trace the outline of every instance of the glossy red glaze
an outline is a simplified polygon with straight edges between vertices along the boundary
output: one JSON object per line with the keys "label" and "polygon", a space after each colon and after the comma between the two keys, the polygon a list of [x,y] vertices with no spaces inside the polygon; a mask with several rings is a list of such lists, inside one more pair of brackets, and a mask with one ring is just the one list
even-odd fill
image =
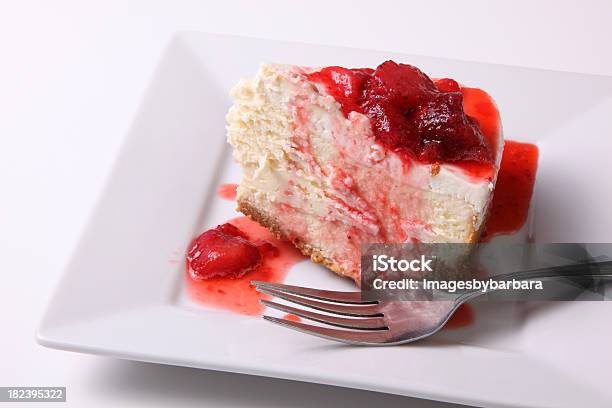
{"label": "glossy red glaze", "polygon": [[463,303],[465,304],[460,305],[453,315],[445,325],[443,329],[454,329],[468,326],[474,323],[475,319],[475,314],[473,308],[469,304]]}
{"label": "glossy red glaze", "polygon": [[273,282],[282,282],[291,266],[302,260],[306,259],[291,243],[274,238],[268,230],[257,223],[245,217],[232,218],[229,223],[241,231],[246,240],[258,250],[262,256],[262,262],[258,267],[238,278],[218,277],[202,280],[194,279],[189,267],[189,261],[186,275],[188,292],[191,298],[206,305],[248,315],[261,315],[264,309],[258,300],[270,297],[259,292],[250,284],[251,280],[259,280]]}
{"label": "glossy red glaze", "polygon": [[[493,165],[495,146],[492,141],[497,134],[497,128],[488,136],[479,127],[480,121],[464,109],[464,91],[453,79],[442,79],[435,82],[417,68],[410,65],[386,61],[375,69],[348,69],[340,67],[327,67],[309,75],[309,79],[323,84],[328,92],[338,101],[345,116],[355,111],[369,116],[375,137],[380,144],[404,157],[427,163],[476,163],[489,166]],[[498,116],[494,103],[487,97],[485,101],[477,93],[469,91],[470,96],[483,100],[469,102],[471,107],[483,105],[488,107],[476,113],[488,116],[495,113],[492,118],[498,123]],[[482,122],[488,124],[488,120],[483,118]]]}
{"label": "glossy red glaze", "polygon": [[236,197],[237,193],[236,193],[238,185],[236,184],[231,184],[227,183],[229,184],[224,184],[220,185],[217,191],[218,196],[221,198],[232,201],[236,199]]}
{"label": "glossy red glaze", "polygon": [[255,269],[262,263],[263,257],[258,247],[248,240],[247,236],[240,230],[231,224],[225,223],[203,233],[194,240],[186,258],[188,263],[189,272],[193,280],[203,280],[215,277],[238,278]]}
{"label": "glossy red glaze", "polygon": [[283,317],[284,319],[296,322],[300,322],[301,320],[302,319],[298,316],[291,314],[285,314]]}
{"label": "glossy red glaze", "polygon": [[521,229],[527,219],[531,199],[533,192],[538,162],[538,147],[532,144],[506,140],[499,172],[488,219],[486,223],[482,241],[486,241],[497,235],[514,233]]}

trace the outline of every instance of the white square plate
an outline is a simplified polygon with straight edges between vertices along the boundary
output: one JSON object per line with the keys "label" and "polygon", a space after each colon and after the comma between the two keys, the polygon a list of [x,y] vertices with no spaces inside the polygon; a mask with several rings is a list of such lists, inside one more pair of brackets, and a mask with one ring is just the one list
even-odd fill
{"label": "white square plate", "polygon": [[[215,199],[215,189],[221,182],[238,182],[239,174],[225,143],[224,117],[230,103],[228,91],[240,78],[253,76],[261,62],[270,61],[306,65],[374,66],[387,59],[415,64],[434,77],[450,76],[465,84],[483,87],[495,97],[501,110],[506,138],[536,142],[541,150],[537,185],[535,235],[541,242],[612,242],[612,193],[607,180],[612,173],[609,153],[612,148],[612,78],[404,55],[398,53],[309,45],[198,33],[181,33],[170,43],[128,135],[110,179],[36,335],[41,344],[51,347],[130,359],[252,374],[365,389],[475,405],[516,406],[602,406],[612,400],[606,368],[612,367],[612,352],[610,348],[612,304],[580,302],[506,308],[501,305],[476,308],[476,323],[469,328],[443,332],[429,340],[401,347],[367,348],[343,346],[281,328],[259,319],[196,306],[184,297],[182,258],[189,241],[206,227],[220,223],[235,215],[232,204]],[[352,289],[352,284],[303,261],[291,270],[287,281],[318,287]]]}

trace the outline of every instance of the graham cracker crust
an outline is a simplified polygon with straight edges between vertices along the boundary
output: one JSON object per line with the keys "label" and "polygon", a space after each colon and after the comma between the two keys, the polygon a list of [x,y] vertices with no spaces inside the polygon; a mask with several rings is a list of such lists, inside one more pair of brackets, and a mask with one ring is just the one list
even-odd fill
{"label": "graham cracker crust", "polygon": [[360,276],[352,276],[352,274],[323,255],[320,249],[303,242],[298,239],[289,237],[282,229],[278,223],[273,218],[259,210],[248,202],[240,199],[237,202],[237,210],[252,220],[269,229],[277,239],[282,239],[290,241],[302,254],[310,258],[314,262],[322,265],[341,276],[351,278],[359,285],[359,280]]}

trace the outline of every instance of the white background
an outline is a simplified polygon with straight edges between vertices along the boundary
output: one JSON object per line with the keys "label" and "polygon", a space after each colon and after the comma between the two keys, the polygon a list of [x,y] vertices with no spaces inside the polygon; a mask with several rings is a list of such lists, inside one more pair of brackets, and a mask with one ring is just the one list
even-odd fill
{"label": "white background", "polygon": [[120,361],[46,349],[34,343],[34,329],[97,197],[165,44],[176,30],[195,30],[354,47],[382,49],[418,54],[596,74],[612,75],[612,54],[610,50],[612,1],[510,1],[497,3],[481,1],[413,2],[401,1],[215,1],[0,1],[0,274],[0,386],[23,385],[67,385],[70,406],[164,406],[171,403],[187,406],[304,406],[438,406],[442,404],[353,390],[197,370]]}

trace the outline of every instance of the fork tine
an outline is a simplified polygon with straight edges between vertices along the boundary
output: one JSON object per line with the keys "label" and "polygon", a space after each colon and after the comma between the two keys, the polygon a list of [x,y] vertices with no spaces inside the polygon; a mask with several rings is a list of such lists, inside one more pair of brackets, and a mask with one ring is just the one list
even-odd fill
{"label": "fork tine", "polygon": [[339,317],[317,313],[270,301],[264,300],[260,300],[260,303],[272,308],[318,322],[340,327],[361,330],[376,330],[387,329],[385,321],[383,317],[357,318],[351,318]]}
{"label": "fork tine", "polygon": [[257,290],[263,293],[301,305],[326,312],[344,315],[362,317],[383,316],[379,304],[348,304],[328,303],[294,295],[274,289],[270,289],[262,287],[257,287]]}
{"label": "fork tine", "polygon": [[323,290],[294,286],[254,280],[250,283],[258,288],[273,289],[292,294],[321,300],[339,303],[362,304],[377,304],[377,301],[363,300],[362,301],[360,292],[347,292]]}
{"label": "fork tine", "polygon": [[263,318],[273,323],[295,330],[327,339],[355,345],[382,345],[389,342],[387,335],[389,330],[371,330],[355,331],[336,329],[311,325],[273,317],[264,315]]}

